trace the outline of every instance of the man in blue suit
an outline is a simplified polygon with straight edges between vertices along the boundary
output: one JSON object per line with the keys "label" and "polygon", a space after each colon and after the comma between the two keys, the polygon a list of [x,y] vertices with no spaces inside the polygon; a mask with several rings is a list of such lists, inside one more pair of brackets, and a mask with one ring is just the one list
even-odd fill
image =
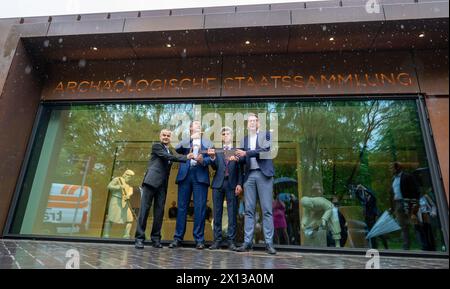
{"label": "man in blue suit", "polygon": [[169,246],[169,248],[176,248],[181,246],[186,229],[186,220],[188,205],[191,199],[193,193],[194,209],[194,221],[193,236],[196,243],[196,249],[205,249],[204,232],[207,196],[208,188],[210,184],[208,166],[211,162],[210,157],[205,153],[203,154],[199,152],[212,148],[212,143],[208,140],[201,138],[201,124],[198,120],[190,123],[190,139],[182,140],[180,144],[175,149],[177,153],[185,155],[193,152],[195,159],[180,164],[178,174],[175,181],[178,185],[178,208],[174,240]]}
{"label": "man in blue suit", "polygon": [[224,197],[226,197],[228,218],[228,226],[227,235],[228,247],[231,251],[236,249],[235,240],[236,235],[237,213],[237,200],[236,196],[242,192],[242,166],[237,162],[238,160],[234,155],[230,155],[228,151],[233,149],[232,143],[233,137],[233,133],[231,127],[225,127],[221,129],[222,141],[222,152],[217,152],[213,149],[209,149],[208,153],[212,161],[211,167],[216,171],[212,182],[213,196],[214,232],[214,243],[208,248],[212,250],[220,248],[222,240],[222,218]]}
{"label": "man in blue suit", "polygon": [[269,132],[265,132],[259,131],[260,122],[257,115],[249,112],[247,126],[249,134],[245,137],[241,146],[245,150],[237,150],[236,154],[245,165],[244,191],[245,205],[244,238],[244,244],[235,250],[239,252],[244,252],[252,250],[255,224],[255,216],[257,195],[259,198],[263,216],[263,228],[267,254],[277,254],[273,246],[273,240],[274,230],[272,209],[273,193],[273,183],[274,169],[272,160],[270,156],[271,136]]}

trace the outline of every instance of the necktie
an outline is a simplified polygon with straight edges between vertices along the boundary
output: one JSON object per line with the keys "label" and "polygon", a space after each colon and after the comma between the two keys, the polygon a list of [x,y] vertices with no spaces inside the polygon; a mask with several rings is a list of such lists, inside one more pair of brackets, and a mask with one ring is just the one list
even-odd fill
{"label": "necktie", "polygon": [[[227,158],[225,158],[225,165],[226,163],[225,172],[225,176],[228,176],[229,174],[228,169],[229,159]],[[224,148],[225,151],[229,150],[229,148],[230,147],[226,146]]]}

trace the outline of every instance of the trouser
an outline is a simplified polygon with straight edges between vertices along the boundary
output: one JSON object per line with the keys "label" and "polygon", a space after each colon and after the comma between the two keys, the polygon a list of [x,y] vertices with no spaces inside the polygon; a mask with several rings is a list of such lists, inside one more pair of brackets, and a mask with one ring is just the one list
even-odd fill
{"label": "trouser", "polygon": [[416,232],[419,236],[419,237],[421,244],[421,249],[427,251],[434,251],[436,250],[435,241],[433,234],[432,227],[430,223],[424,222],[424,223],[416,225],[415,226]]}
{"label": "trouser", "polygon": [[166,197],[166,186],[162,186],[158,188],[154,188],[150,186],[143,184],[143,191],[141,200],[141,204],[135,237],[136,239],[145,240],[145,233],[150,207],[152,206],[152,202],[154,203],[153,212],[153,222],[151,234],[151,240],[154,242],[160,242],[161,238],[161,231],[164,213],[164,209]]}
{"label": "trouser", "polygon": [[206,205],[208,188],[208,184],[198,182],[196,179],[195,174],[196,167],[192,167],[189,171],[185,179],[178,183],[178,208],[176,226],[174,240],[182,241],[186,230],[187,208],[193,193],[194,209],[194,221],[193,236],[196,243],[204,243],[204,234],[206,211]]}
{"label": "trouser", "polygon": [[272,209],[273,191],[273,177],[267,177],[259,170],[252,170],[249,174],[248,178],[244,185],[245,209],[245,219],[244,230],[245,234],[244,239],[244,244],[251,245],[253,241],[255,227],[256,198],[259,197],[263,218],[263,231],[266,245],[272,246],[273,242],[274,229]]}
{"label": "trouser", "polygon": [[395,200],[395,208],[394,208],[396,216],[397,219],[401,228],[403,241],[403,249],[405,250],[409,250],[410,246],[409,227],[410,225],[409,216],[406,211],[405,206],[405,204],[403,200]]}
{"label": "trouser", "polygon": [[289,238],[287,233],[287,229],[285,228],[277,228],[276,230],[275,228],[274,243],[279,244],[285,244],[289,245]]}
{"label": "trouser", "polygon": [[228,222],[227,239],[230,243],[234,243],[236,235],[237,213],[237,199],[235,195],[235,188],[230,186],[228,178],[225,178],[222,187],[219,189],[213,189],[213,199],[214,237],[214,241],[218,242],[222,241],[222,224],[223,206],[224,198],[226,198],[227,204]]}

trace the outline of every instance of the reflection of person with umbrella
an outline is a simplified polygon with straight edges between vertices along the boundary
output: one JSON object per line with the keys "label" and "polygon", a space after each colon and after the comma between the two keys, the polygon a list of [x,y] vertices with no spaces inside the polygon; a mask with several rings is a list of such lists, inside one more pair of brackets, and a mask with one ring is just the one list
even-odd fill
{"label": "reflection of person with umbrella", "polygon": [[[376,199],[374,193],[370,189],[366,187],[361,184],[356,185],[355,193],[356,197],[360,202],[363,207],[363,212],[368,230],[370,231],[376,222],[377,218],[379,215],[379,211],[377,206]],[[376,238],[369,239],[370,247],[375,249],[378,247]],[[388,244],[385,236],[381,235],[380,238],[382,242],[385,249],[388,249]]]}
{"label": "reflection of person with umbrella", "polygon": [[295,194],[288,192],[293,192],[297,193],[298,183],[295,179],[286,177],[281,177],[274,180],[274,191],[277,196],[277,199],[285,204],[286,208],[287,224],[287,233],[289,237],[289,244],[300,244],[300,222],[299,201],[295,195]]}

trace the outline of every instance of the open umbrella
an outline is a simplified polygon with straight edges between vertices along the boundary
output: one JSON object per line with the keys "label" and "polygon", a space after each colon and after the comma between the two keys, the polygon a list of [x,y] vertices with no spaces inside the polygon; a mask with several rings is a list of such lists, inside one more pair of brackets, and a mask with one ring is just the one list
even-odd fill
{"label": "open umbrella", "polygon": [[274,180],[274,190],[279,192],[287,188],[292,188],[290,187],[297,188],[298,183],[295,179],[286,177],[281,177]]}
{"label": "open umbrella", "polygon": [[400,230],[401,228],[397,222],[388,212],[389,211],[385,211],[376,222],[372,228],[368,233],[365,239],[369,239],[382,235],[395,231]]}
{"label": "open umbrella", "polygon": [[283,201],[281,202],[286,202],[286,203],[290,201],[291,197],[289,193],[279,193],[278,196],[278,200]]}

